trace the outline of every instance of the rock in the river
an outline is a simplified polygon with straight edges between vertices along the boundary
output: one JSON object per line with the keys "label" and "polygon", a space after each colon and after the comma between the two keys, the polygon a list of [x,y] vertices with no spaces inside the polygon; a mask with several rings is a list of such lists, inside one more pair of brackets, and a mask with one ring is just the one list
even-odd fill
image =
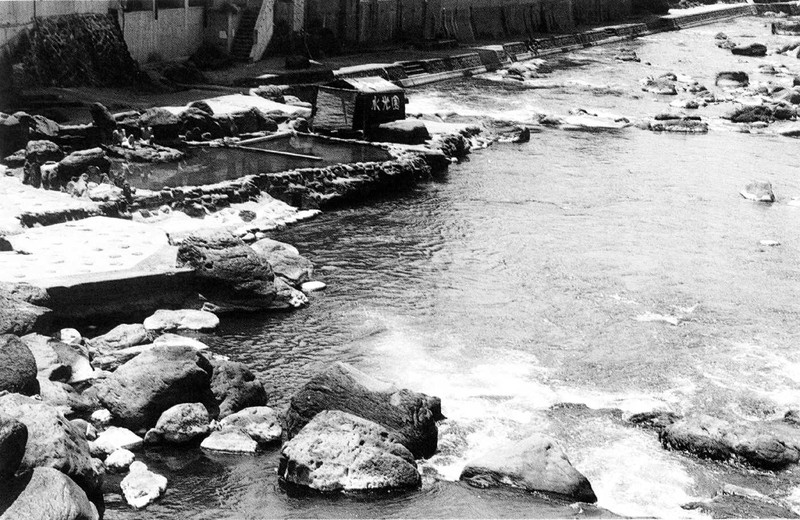
{"label": "rock in the river", "polygon": [[248,407],[261,406],[265,405],[267,401],[267,395],[263,385],[247,367],[242,363],[218,359],[210,359],[212,369],[211,388],[219,408],[219,417],[224,417]]}
{"label": "rock in the river", "polygon": [[745,87],[749,85],[749,77],[747,73],[740,71],[726,71],[724,72],[719,72],[716,77],[715,85],[726,88],[734,88]]}
{"label": "rock in the river", "polygon": [[655,78],[649,77],[640,81],[642,88],[642,90],[648,92],[659,95],[677,95],[677,92],[674,80],[667,78]]}
{"label": "rock in the river", "polygon": [[0,520],[98,520],[100,516],[96,507],[87,497],[86,493],[71,479],[60,471],[46,467],[35,467],[32,472],[16,479],[8,484],[9,488],[0,493]]}
{"label": "rock in the river", "polygon": [[124,478],[120,484],[125,499],[128,504],[137,509],[143,508],[155,501],[166,491],[167,485],[167,479],[163,476],[150,471],[144,463],[135,460],[130,466],[128,475]]}
{"label": "rock in the river", "polygon": [[182,346],[187,346],[199,350],[204,350],[208,349],[208,346],[200,341],[193,338],[171,333],[165,333],[153,340],[153,346],[175,347]]}
{"label": "rock in the river", "polygon": [[96,166],[103,173],[108,173],[110,169],[110,162],[101,148],[94,148],[73,152],[62,159],[58,164],[58,177],[61,183],[65,185],[72,177],[79,177],[88,170],[90,166]]}
{"label": "rock in the river", "polygon": [[278,471],[280,478],[289,483],[322,491],[352,491],[412,488],[420,485],[421,479],[412,453],[397,441],[393,432],[373,422],[342,411],[330,410],[318,414],[291,440],[284,444],[281,450],[281,458]]}
{"label": "rock in the river", "polygon": [[99,400],[106,407],[126,426],[135,429],[153,426],[164,411],[177,404],[199,402],[215,407],[210,388],[212,367],[206,358],[192,347],[154,347],[145,351],[121,366],[106,379],[98,381],[95,386]]}
{"label": "rock in the river", "polygon": [[680,419],[680,416],[672,412],[656,410],[656,411],[637,413],[628,418],[629,422],[639,427],[660,431]]}
{"label": "rock in the river", "polygon": [[291,285],[297,287],[310,279],[313,274],[313,264],[307,259],[299,254],[295,247],[267,238],[254,242],[251,247],[258,253],[267,260],[272,267],[274,274],[282,278]]}
{"label": "rock in the river", "polygon": [[149,109],[138,118],[138,126],[144,126],[152,128],[154,139],[158,141],[165,140],[173,140],[178,138],[181,125],[179,118],[164,108],[157,107]]}
{"label": "rock in the river", "polygon": [[277,277],[274,283],[276,290],[276,295],[274,300],[269,304],[268,308],[279,310],[283,310],[299,308],[308,304],[308,299],[303,292],[302,292],[289,285],[283,278]]}
{"label": "rock in the river", "polygon": [[142,447],[143,443],[143,439],[131,431],[125,428],[111,426],[107,429],[99,434],[93,442],[95,447],[106,455],[109,455],[120,449],[136,450]]}
{"label": "rock in the river", "polygon": [[792,511],[790,507],[778,501],[764,495],[754,490],[726,484],[711,500],[693,502],[682,505],[684,509],[700,511],[715,519],[720,518],[800,518],[800,516]]}
{"label": "rock in the river", "polygon": [[147,343],[149,340],[145,327],[141,324],[122,324],[115,327],[105,334],[97,337],[88,342],[101,351],[122,349]]}
{"label": "rock in the river", "polygon": [[[678,421],[666,427],[659,435],[664,446],[679,450],[688,451],[700,457],[718,460],[742,459],[757,467],[772,469],[779,469],[800,461],[800,442],[787,442],[786,437],[773,435],[769,430],[756,425],[732,425],[719,419],[704,415],[700,415]],[[800,435],[796,435],[796,440],[800,440]]]}
{"label": "rock in the river", "polygon": [[119,473],[127,471],[129,467],[135,459],[134,453],[126,449],[122,448],[115,451],[106,457],[104,463],[107,469],[111,472]]}
{"label": "rock in the river", "polygon": [[693,119],[681,118],[682,119],[660,120],[654,120],[649,122],[649,129],[652,131],[661,132],[684,133],[708,133],[708,127],[707,123]]}
{"label": "rock in the river", "polygon": [[36,360],[39,378],[70,383],[74,383],[86,381],[94,377],[94,370],[85,351],[80,346],[67,344],[39,334],[29,334],[21,338],[32,352]]}
{"label": "rock in the river", "polygon": [[393,384],[376,379],[346,364],[337,362],[326,370],[316,375],[291,397],[290,404],[286,414],[286,434],[290,438],[298,433],[315,415],[324,410],[341,410],[375,422],[388,429],[396,439],[413,453],[415,458],[428,458],[436,452],[438,437],[436,421],[444,419],[439,398],[404,389],[399,389]]}
{"label": "rock in the river", "polygon": [[323,290],[328,286],[324,282],[318,281],[311,281],[301,284],[301,290],[305,293],[309,293]]}
{"label": "rock in the river", "polygon": [[7,290],[4,287],[0,289],[0,334],[14,334],[21,335],[33,332],[45,332],[51,323],[52,314],[51,310],[46,308],[35,305],[26,301],[19,296]]}
{"label": "rock in the river", "polygon": [[212,330],[218,327],[219,323],[219,318],[212,313],[205,311],[188,309],[174,310],[159,309],[151,316],[144,321],[144,327],[150,333],[160,333],[164,331],[179,330],[196,330],[201,331]]}
{"label": "rock in the river", "polygon": [[202,295],[208,300],[222,309],[263,309],[271,303],[276,294],[273,271],[269,263],[241,240],[228,231],[208,230],[188,236],[179,247],[178,260],[182,265],[191,267],[202,281]]}
{"label": "rock in the river", "polygon": [[247,434],[260,445],[265,445],[280,441],[282,433],[282,428],[277,413],[272,408],[265,406],[255,406],[240,410],[240,411],[223,418],[220,422],[220,426],[224,429],[239,429],[243,431]]}
{"label": "rock in the river", "polygon": [[25,150],[26,158],[29,162],[35,160],[42,164],[48,161],[52,161],[59,162],[64,156],[64,155],[59,146],[51,141],[45,140],[36,140],[28,142]]}
{"label": "rock in the river", "polygon": [[740,55],[754,57],[761,57],[765,56],[767,52],[767,48],[764,44],[756,43],[749,44],[743,45],[738,45],[730,49],[732,54],[736,55]]}
{"label": "rock in the river", "polygon": [[101,476],[93,464],[85,435],[54,408],[37,400],[17,394],[8,394],[0,397],[0,412],[24,424],[29,432],[21,469],[32,469],[38,467],[54,468],[69,476],[84,490],[89,498],[102,510],[103,506],[102,492],[100,488]]}
{"label": "rock in the river", "polygon": [[9,334],[0,335],[0,392],[6,391],[29,395],[37,394],[40,388],[37,378],[36,360],[28,347],[16,336]]}
{"label": "rock in the river", "polygon": [[741,196],[747,199],[759,202],[773,202],[776,200],[771,183],[768,181],[763,181],[755,180],[746,185],[743,190],[740,191]]}
{"label": "rock in the river", "polygon": [[406,119],[382,124],[372,130],[370,139],[376,141],[416,145],[424,143],[431,138],[428,129],[423,121],[415,119]]}
{"label": "rock in the river", "polygon": [[83,413],[90,412],[96,408],[96,403],[90,398],[77,392],[71,385],[57,381],[52,381],[47,379],[39,378],[40,388],[40,396],[43,402],[47,403],[59,409],[66,415],[71,415],[75,413]]}
{"label": "rock in the river", "polygon": [[201,448],[214,451],[219,451],[237,453],[256,453],[259,449],[258,442],[240,428],[225,428],[221,430],[213,432],[201,442]]}
{"label": "rock in the river", "polygon": [[0,414],[0,482],[7,482],[12,478],[22,462],[28,436],[27,427],[22,423],[10,417]]}
{"label": "rock in the river", "polygon": [[477,487],[492,487],[506,485],[531,491],[551,493],[590,503],[596,502],[597,498],[587,478],[573,467],[563,450],[556,441],[543,435],[533,435],[519,441],[505,443],[495,447],[492,452],[467,463],[460,478]]}
{"label": "rock in the river", "polygon": [[198,437],[206,435],[210,430],[211,417],[202,403],[184,403],[173,406],[162,413],[155,427],[147,432],[145,440],[149,443],[167,442],[172,443],[183,443],[191,441]]}

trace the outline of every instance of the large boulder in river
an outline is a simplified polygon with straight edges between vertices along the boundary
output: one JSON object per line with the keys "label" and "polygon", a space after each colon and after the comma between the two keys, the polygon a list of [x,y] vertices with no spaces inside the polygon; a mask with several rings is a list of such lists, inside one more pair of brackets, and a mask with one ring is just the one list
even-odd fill
{"label": "large boulder in river", "polygon": [[754,57],[761,57],[765,56],[767,52],[767,48],[764,44],[758,43],[751,43],[744,45],[738,45],[730,49],[732,54],[737,55],[747,56]]}
{"label": "large boulder in river", "polygon": [[219,309],[263,309],[271,303],[276,294],[273,271],[269,263],[241,240],[228,231],[214,230],[206,230],[187,236],[179,246],[178,259],[180,264],[193,268],[197,277],[202,280],[201,294]]}
{"label": "large boulder in river", "polygon": [[101,148],[92,148],[73,152],[62,159],[58,164],[58,178],[64,185],[73,177],[79,177],[88,171],[89,167],[94,166],[98,168],[102,173],[108,173],[110,169],[110,162]]}
{"label": "large boulder in river", "polygon": [[212,368],[208,360],[195,349],[190,347],[165,347],[159,346],[146,350],[121,366],[107,378],[95,384],[99,400],[125,426],[132,429],[153,427],[163,412],[176,404],[198,402],[203,403],[215,411],[216,407],[210,388]]}
{"label": "large boulder in river", "polygon": [[759,468],[780,469],[800,461],[800,429],[796,429],[795,435],[775,435],[764,425],[733,425],[719,419],[705,415],[699,415],[678,421],[666,427],[660,434],[661,441],[665,447],[690,452],[700,457],[718,460],[741,459]]}
{"label": "large boulder in river", "polygon": [[12,334],[0,335],[0,392],[4,391],[28,395],[33,395],[39,393],[39,383],[37,379],[37,370],[36,361],[30,350],[20,339]]}
{"label": "large boulder in river", "polygon": [[766,181],[754,180],[746,185],[740,192],[741,196],[747,199],[756,201],[769,203],[774,202],[776,198],[770,181]]}
{"label": "large boulder in river", "polygon": [[278,472],[281,479],[288,483],[321,491],[355,491],[412,488],[420,485],[421,477],[417,469],[414,457],[394,436],[393,432],[376,423],[345,412],[332,410],[319,413],[291,440],[282,447]]}
{"label": "large boulder in river", "polygon": [[224,417],[248,407],[254,407],[266,405],[267,395],[262,383],[255,376],[243,363],[218,359],[211,359],[210,361],[213,371],[211,381],[211,389],[219,408],[219,417]]}
{"label": "large boulder in river", "polygon": [[96,507],[87,497],[86,493],[69,477],[61,472],[47,467],[35,467],[32,472],[6,483],[0,483],[0,516],[0,520],[97,520],[101,517]]}
{"label": "large boulder in river", "polygon": [[145,442],[152,443],[168,442],[173,443],[185,443],[209,434],[211,418],[203,403],[182,403],[174,406],[164,411],[159,418],[156,426],[148,431],[145,437]]}
{"label": "large boulder in river", "polygon": [[52,161],[59,162],[64,156],[64,154],[58,145],[49,140],[32,140],[27,143],[25,150],[26,160],[31,161],[35,160],[42,164],[47,161]]}
{"label": "large boulder in river", "polygon": [[304,257],[300,255],[296,248],[290,245],[269,238],[265,238],[252,244],[251,247],[269,262],[275,274],[283,279],[292,286],[297,287],[310,280],[313,275],[313,263]]}
{"label": "large boulder in river", "polygon": [[745,87],[749,85],[749,77],[747,73],[742,71],[726,71],[717,73],[714,85],[725,88],[734,88]]}
{"label": "large boulder in river", "polygon": [[158,107],[149,109],[139,116],[138,121],[138,126],[144,126],[152,128],[154,139],[158,141],[163,140],[173,140],[178,138],[181,124],[178,116],[163,108]]}
{"label": "large boulder in river", "polygon": [[27,427],[22,423],[10,417],[0,414],[0,482],[7,482],[12,478],[19,467],[23,459],[28,436]]}
{"label": "large boulder in river", "polygon": [[3,288],[0,288],[0,334],[14,334],[21,335],[33,332],[44,332],[49,326],[52,319],[52,312],[50,309],[29,303],[19,296]]}
{"label": "large boulder in river", "polygon": [[414,145],[418,144],[422,144],[432,138],[424,122],[416,119],[406,119],[382,124],[376,128],[372,129],[369,136],[371,140],[376,141],[397,143]]}
{"label": "large boulder in river", "polygon": [[428,458],[436,452],[438,440],[437,420],[444,419],[439,398],[397,387],[390,383],[376,379],[346,364],[338,362],[316,375],[291,397],[289,407],[286,413],[286,434],[289,439],[295,435],[319,413],[325,410],[338,410],[347,412],[377,423],[388,429],[395,439],[411,451],[415,458]]}
{"label": "large boulder in river", "polygon": [[573,467],[562,449],[555,440],[543,435],[533,435],[519,441],[506,443],[495,447],[492,452],[467,463],[460,478],[477,487],[493,487],[505,485],[530,491],[536,491],[554,494],[585,502],[593,503],[598,500],[587,478]]}
{"label": "large boulder in river", "polygon": [[34,399],[17,394],[8,394],[0,397],[0,412],[24,424],[28,431],[28,438],[21,468],[28,470],[39,467],[46,467],[58,470],[67,475],[85,491],[90,500],[102,511],[103,507],[101,484],[102,477],[92,462],[88,443],[83,432],[53,407]]}

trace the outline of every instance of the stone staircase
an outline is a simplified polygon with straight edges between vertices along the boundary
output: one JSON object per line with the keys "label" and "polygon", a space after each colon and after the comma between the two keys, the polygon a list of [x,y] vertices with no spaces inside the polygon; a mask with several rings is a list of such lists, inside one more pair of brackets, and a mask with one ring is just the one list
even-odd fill
{"label": "stone staircase", "polygon": [[425,69],[421,63],[417,61],[407,61],[401,63],[406,75],[409,76],[421,74],[427,73]]}
{"label": "stone staircase", "polygon": [[254,42],[254,31],[258,16],[258,11],[249,9],[242,12],[237,31],[236,31],[231,51],[232,57],[238,61],[250,61],[250,55]]}

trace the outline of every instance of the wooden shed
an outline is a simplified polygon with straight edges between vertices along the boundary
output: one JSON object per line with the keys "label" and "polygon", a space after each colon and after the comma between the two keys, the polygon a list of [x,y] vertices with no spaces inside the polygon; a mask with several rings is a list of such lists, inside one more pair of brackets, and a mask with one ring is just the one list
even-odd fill
{"label": "wooden shed", "polygon": [[362,130],[387,122],[405,119],[405,96],[403,88],[379,77],[340,79],[318,88],[313,122],[315,129],[330,130]]}

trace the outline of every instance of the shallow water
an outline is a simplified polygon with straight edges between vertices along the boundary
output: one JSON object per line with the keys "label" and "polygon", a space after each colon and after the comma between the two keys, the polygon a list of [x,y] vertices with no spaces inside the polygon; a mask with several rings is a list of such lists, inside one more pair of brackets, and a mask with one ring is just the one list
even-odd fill
{"label": "shallow water", "polygon": [[[274,237],[297,245],[314,263],[328,290],[312,295],[309,308],[292,313],[224,319],[217,334],[201,336],[213,350],[249,364],[266,381],[271,405],[280,406],[311,374],[338,359],[409,388],[440,396],[447,419],[440,428],[440,453],[423,465],[426,480],[420,491],[384,496],[327,498],[290,496],[277,486],[277,452],[255,457],[214,456],[196,451],[147,454],[147,463],[171,478],[167,496],[142,514],[117,503],[110,503],[107,518],[417,517],[521,517],[572,516],[575,508],[520,492],[475,490],[455,482],[466,460],[490,450],[498,440],[543,430],[560,439],[574,465],[589,478],[602,506],[622,515],[699,516],[679,508],[682,503],[711,496],[722,483],[735,483],[800,503],[798,471],[762,472],[663,450],[655,434],[625,426],[624,415],[663,407],[682,413],[700,411],[731,420],[776,418],[800,403],[800,356],[796,326],[800,312],[800,207],[788,203],[800,194],[800,151],[795,140],[776,136],[739,134],[716,124],[708,135],[662,135],[631,128],[604,134],[545,130],[523,145],[492,145],[451,168],[448,178],[391,198],[333,212],[291,228]],[[663,111],[670,100],[639,92],[637,81],[652,69],[693,75],[711,88],[714,72],[734,67],[754,73],[758,64],[778,59],[736,59],[713,46],[714,33],[758,34],[761,41],[772,41],[762,20],[742,20],[647,38],[634,43],[645,64],[613,63],[614,47],[595,48],[572,55],[550,78],[565,87],[525,90],[477,79],[412,90],[412,106],[498,113],[510,119],[530,119],[534,110],[562,113],[575,106],[641,117]],[[754,177],[772,180],[779,202],[763,206],[740,198],[738,191]],[[550,407],[557,403],[582,403],[589,407]],[[778,248],[759,245],[764,239],[780,241]],[[700,109],[710,115],[729,106]]]}
{"label": "shallow water", "polygon": [[278,172],[301,168],[322,167],[340,163],[352,163],[390,160],[391,156],[388,152],[378,147],[358,144],[344,144],[331,141],[297,135],[281,139],[249,145],[253,148],[296,154],[296,156],[277,155],[238,149],[202,147],[186,149],[187,157],[178,164],[130,164],[131,175],[129,179],[131,185],[138,188],[159,189],[166,187],[201,185],[211,184],[253,174]]}

